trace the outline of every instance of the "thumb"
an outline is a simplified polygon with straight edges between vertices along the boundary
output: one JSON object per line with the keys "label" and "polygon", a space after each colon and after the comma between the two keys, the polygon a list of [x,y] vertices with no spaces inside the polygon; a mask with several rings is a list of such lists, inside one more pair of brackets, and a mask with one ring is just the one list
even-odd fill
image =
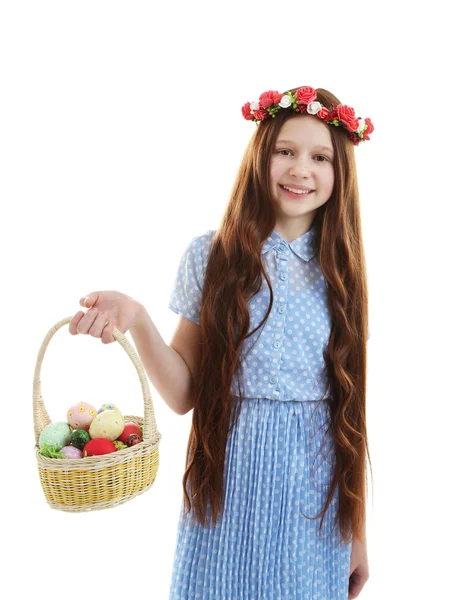
{"label": "thumb", "polygon": [[94,301],[93,297],[90,295],[80,299],[80,304],[85,307],[91,307]]}

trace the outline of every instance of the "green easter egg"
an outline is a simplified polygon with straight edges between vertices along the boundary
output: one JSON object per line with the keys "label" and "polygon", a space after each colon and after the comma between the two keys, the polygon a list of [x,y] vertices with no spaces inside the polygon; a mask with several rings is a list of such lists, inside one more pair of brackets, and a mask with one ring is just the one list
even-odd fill
{"label": "green easter egg", "polygon": [[42,431],[39,438],[39,447],[41,450],[46,442],[48,448],[58,451],[70,443],[72,430],[70,426],[67,422],[53,422],[46,426]]}
{"label": "green easter egg", "polygon": [[85,430],[81,429],[77,429],[72,432],[71,437],[71,445],[81,450],[82,450],[85,445],[91,438],[90,434]]}

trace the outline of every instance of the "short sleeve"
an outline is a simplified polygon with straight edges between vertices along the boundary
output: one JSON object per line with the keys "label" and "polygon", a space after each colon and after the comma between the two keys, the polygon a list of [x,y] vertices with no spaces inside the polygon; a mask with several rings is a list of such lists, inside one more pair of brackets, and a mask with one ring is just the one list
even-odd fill
{"label": "short sleeve", "polygon": [[200,323],[201,304],[203,283],[203,261],[201,243],[201,235],[192,239],[186,248],[181,258],[170,297],[168,307],[173,311],[198,324]]}

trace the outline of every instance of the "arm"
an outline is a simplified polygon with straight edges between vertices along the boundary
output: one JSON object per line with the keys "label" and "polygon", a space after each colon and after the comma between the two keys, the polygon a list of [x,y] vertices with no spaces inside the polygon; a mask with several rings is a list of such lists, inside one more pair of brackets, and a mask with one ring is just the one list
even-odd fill
{"label": "arm", "polygon": [[138,319],[133,327],[129,330],[137,349],[140,358],[150,380],[164,401],[175,413],[182,415],[189,411],[191,407],[192,375],[187,364],[183,358],[164,341],[145,308],[141,306]]}
{"label": "arm", "polygon": [[369,567],[368,562],[366,537],[365,536],[363,542],[355,538],[352,541],[350,564],[350,568],[349,589],[348,600],[356,599],[369,578]]}

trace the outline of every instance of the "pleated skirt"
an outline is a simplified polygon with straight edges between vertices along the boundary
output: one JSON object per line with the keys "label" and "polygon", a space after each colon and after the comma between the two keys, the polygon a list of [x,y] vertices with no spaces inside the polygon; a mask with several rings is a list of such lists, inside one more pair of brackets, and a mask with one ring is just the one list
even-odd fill
{"label": "pleated skirt", "polygon": [[334,521],[338,504],[338,487],[319,531],[320,519],[308,519],[302,516],[315,517],[324,506],[335,463],[334,447],[328,425],[330,410],[327,401],[283,401],[244,398],[238,421],[228,434],[226,450],[224,481],[225,496],[224,509],[216,524],[205,527],[191,521],[192,511],[183,516],[184,499],[180,511],[170,589],[169,600],[347,600],[350,564],[351,544],[345,544]]}

